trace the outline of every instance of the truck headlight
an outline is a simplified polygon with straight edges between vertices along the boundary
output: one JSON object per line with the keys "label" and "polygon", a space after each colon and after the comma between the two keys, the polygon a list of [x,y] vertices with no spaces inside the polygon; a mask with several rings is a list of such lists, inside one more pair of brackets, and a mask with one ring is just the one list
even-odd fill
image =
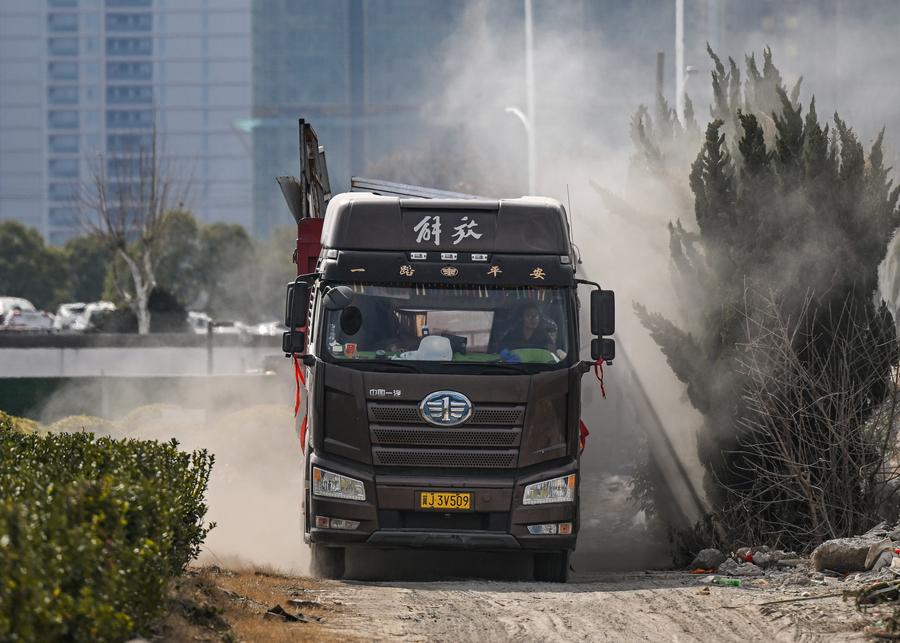
{"label": "truck headlight", "polygon": [[337,498],[360,501],[365,501],[365,489],[362,481],[313,467],[313,495],[317,496]]}
{"label": "truck headlight", "polygon": [[574,501],[575,495],[576,474],[571,474],[565,476],[527,485],[525,488],[523,496],[523,505],[529,505],[564,502],[570,502]]}

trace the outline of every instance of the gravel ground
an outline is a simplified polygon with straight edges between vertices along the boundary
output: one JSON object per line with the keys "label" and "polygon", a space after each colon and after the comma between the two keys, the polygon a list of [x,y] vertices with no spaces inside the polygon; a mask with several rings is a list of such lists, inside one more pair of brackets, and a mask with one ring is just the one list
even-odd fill
{"label": "gravel ground", "polygon": [[[861,581],[829,579],[824,585],[801,582],[807,574],[775,575],[746,582],[742,588],[712,586],[701,577],[677,572],[609,573],[579,576],[565,585],[542,583],[466,579],[437,581],[328,581],[246,572],[212,576],[214,585],[234,591],[219,597],[238,640],[349,640],[407,642],[532,641],[864,641],[863,628],[880,618],[878,613],[862,615],[840,594],[861,586]],[[299,605],[312,605],[320,620],[309,623],[286,623],[262,617],[266,609],[280,604],[290,612],[300,599]]]}

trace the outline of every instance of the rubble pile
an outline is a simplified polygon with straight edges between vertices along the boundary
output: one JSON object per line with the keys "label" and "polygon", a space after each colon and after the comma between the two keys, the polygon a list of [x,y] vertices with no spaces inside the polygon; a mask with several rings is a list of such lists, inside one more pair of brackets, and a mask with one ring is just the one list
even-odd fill
{"label": "rubble pile", "polygon": [[[900,523],[892,527],[885,523],[881,523],[862,535],[825,541],[816,548],[808,558],[791,551],[785,551],[764,546],[742,547],[727,555],[719,550],[711,548],[700,550],[690,566],[690,572],[704,575],[703,583],[735,586],[802,585],[827,585],[852,581],[865,584],[900,579]],[[725,584],[724,579],[736,579]]]}

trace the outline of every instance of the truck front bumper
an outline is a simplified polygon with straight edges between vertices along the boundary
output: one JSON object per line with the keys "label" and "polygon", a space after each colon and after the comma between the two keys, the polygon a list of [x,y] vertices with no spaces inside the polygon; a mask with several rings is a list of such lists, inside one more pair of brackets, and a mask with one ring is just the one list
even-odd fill
{"label": "truck front bumper", "polygon": [[[525,485],[577,472],[577,462],[530,467],[526,470],[489,474],[453,475],[442,469],[425,474],[407,475],[375,473],[373,469],[344,459],[311,454],[312,466],[362,480],[366,491],[365,502],[309,496],[308,515],[311,523],[308,532],[310,542],[340,546],[358,545],[385,548],[419,548],[487,550],[570,550],[575,548],[578,526],[577,501],[536,505],[522,505]],[[472,492],[473,510],[465,512],[422,511],[418,506],[419,491],[435,491]],[[571,523],[571,533],[562,535],[532,535],[527,526],[548,523]],[[316,516],[357,521],[360,525],[354,530],[316,528]]]}

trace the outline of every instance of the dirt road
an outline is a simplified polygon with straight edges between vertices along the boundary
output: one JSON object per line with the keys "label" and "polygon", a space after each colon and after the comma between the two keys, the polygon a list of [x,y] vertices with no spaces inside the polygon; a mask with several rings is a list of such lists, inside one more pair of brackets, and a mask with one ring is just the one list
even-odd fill
{"label": "dirt road", "polygon": [[[336,600],[353,607],[354,615],[345,614],[341,631],[373,640],[398,641],[719,641],[828,640],[857,638],[863,621],[838,597],[773,606],[760,607],[756,604],[791,596],[769,591],[711,587],[708,592],[694,579],[685,579],[683,574],[642,574],[638,575],[606,575],[559,586],[527,582],[519,583],[480,581],[332,585],[319,593],[321,601]],[[831,619],[823,617],[839,609],[843,618]]]}
{"label": "dirt road", "polygon": [[[752,582],[756,587],[711,587],[685,573],[664,572],[601,574],[578,578],[564,586],[544,583],[477,580],[422,582],[320,581],[265,574],[226,574],[211,581],[230,605],[224,612],[238,640],[269,641],[291,640],[296,641],[350,640],[404,642],[517,641],[808,641],[865,640],[861,629],[878,618],[878,614],[860,615],[839,593],[852,588],[850,582],[811,586],[778,587],[761,579]],[[262,617],[266,609],[277,604],[315,619],[308,623],[287,623]]]}

